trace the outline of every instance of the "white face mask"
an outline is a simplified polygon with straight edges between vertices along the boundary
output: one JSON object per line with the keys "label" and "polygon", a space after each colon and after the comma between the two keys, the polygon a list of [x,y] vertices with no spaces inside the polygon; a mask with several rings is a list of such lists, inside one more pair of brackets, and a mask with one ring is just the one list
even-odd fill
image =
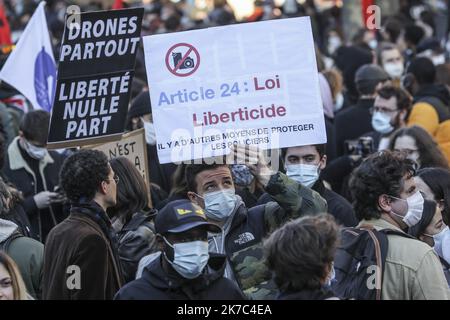
{"label": "white face mask", "polygon": [[204,194],[202,198],[204,199],[205,205],[205,212],[207,217],[213,220],[218,221],[223,221],[227,219],[232,213],[236,205],[237,199],[235,193],[235,189],[233,188],[231,189],[221,190]]}
{"label": "white face mask", "polygon": [[377,49],[378,43],[376,39],[373,39],[369,41],[368,45],[372,50],[376,50]]}
{"label": "white face mask", "polygon": [[381,112],[374,112],[373,116],[372,117],[372,127],[378,132],[382,134],[386,134],[391,132],[395,129],[394,128],[391,124],[391,118],[387,115]]}
{"label": "white face mask", "polygon": [[393,198],[403,201],[407,202],[408,209],[405,216],[400,215],[392,211],[395,216],[401,217],[404,223],[409,227],[411,227],[415,225],[421,220],[423,212],[424,203],[424,199],[422,195],[419,191],[415,193],[406,199],[407,200],[394,197]]}
{"label": "white face mask", "polygon": [[342,44],[341,39],[337,36],[331,36],[328,40],[328,52],[331,56]]}
{"label": "white face mask", "polygon": [[38,147],[30,143],[24,138],[23,137],[20,141],[22,142],[21,145],[23,148],[31,158],[38,160],[42,160],[45,156],[47,154],[47,150],[46,148]]}
{"label": "white face mask", "polygon": [[387,72],[390,77],[396,79],[400,79],[403,74],[404,70],[404,68],[403,63],[399,62],[401,63],[386,63],[384,66],[385,71]]}
{"label": "white face mask", "polygon": [[172,245],[164,238],[165,243],[172,248],[174,252],[174,260],[170,261],[164,252],[166,259],[177,272],[183,277],[187,279],[193,279],[198,277],[206,266],[209,260],[208,245],[208,241],[196,241],[181,243],[177,243]]}
{"label": "white face mask", "polygon": [[446,62],[445,55],[442,54],[437,56],[432,56],[431,59],[434,65],[437,66],[442,64],[446,64],[444,63]]}
{"label": "white face mask", "polygon": [[339,93],[336,97],[336,101],[334,106],[334,110],[337,111],[341,109],[342,109],[344,102],[344,97],[342,93]]}
{"label": "white face mask", "polygon": [[319,178],[319,167],[316,165],[297,164],[295,165],[286,165],[286,174],[288,177],[309,188],[313,186]]}
{"label": "white face mask", "polygon": [[154,124],[150,122],[144,121],[141,117],[141,121],[142,121],[144,126],[146,139],[146,143],[150,145],[155,145],[156,143],[156,134],[154,126]]}

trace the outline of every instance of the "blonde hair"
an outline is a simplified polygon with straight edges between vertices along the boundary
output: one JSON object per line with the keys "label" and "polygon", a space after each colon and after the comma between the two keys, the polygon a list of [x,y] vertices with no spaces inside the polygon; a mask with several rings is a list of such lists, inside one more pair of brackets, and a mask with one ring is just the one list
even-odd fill
{"label": "blonde hair", "polygon": [[340,72],[336,69],[331,69],[323,72],[322,72],[328,83],[332,92],[333,101],[335,101],[336,97],[343,89],[343,78]]}
{"label": "blonde hair", "polygon": [[3,265],[8,273],[11,279],[13,291],[13,296],[14,300],[28,300],[31,298],[28,294],[23,280],[20,272],[15,262],[4,252],[0,250],[0,265]]}

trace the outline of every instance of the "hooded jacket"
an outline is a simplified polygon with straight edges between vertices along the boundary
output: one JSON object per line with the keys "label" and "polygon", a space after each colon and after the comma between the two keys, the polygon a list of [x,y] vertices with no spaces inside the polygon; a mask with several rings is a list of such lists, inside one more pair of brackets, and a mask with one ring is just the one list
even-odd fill
{"label": "hooded jacket", "polygon": [[[33,239],[15,234],[18,232],[18,226],[14,223],[8,220],[0,219],[0,248],[4,249],[6,249],[6,253],[15,261],[19,269],[27,289],[27,292],[36,299],[40,298],[41,276],[43,266],[44,248],[43,244]],[[8,247],[4,248],[3,247],[11,236],[17,237],[10,241]]]}
{"label": "hooded jacket", "polygon": [[163,255],[152,261],[143,271],[142,277],[127,284],[116,294],[114,300],[243,300],[244,296],[235,283],[223,277],[226,259],[225,256],[211,253],[207,266],[202,274],[197,278],[190,280],[184,278],[169,266],[170,270],[168,273],[162,268],[162,263]]}

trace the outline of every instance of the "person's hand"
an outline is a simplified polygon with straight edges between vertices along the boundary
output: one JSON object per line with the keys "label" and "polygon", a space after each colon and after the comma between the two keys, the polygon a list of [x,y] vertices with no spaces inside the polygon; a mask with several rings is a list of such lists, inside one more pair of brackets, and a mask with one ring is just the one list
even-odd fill
{"label": "person's hand", "polygon": [[50,202],[52,204],[59,204],[65,202],[67,199],[64,194],[58,193],[56,193],[56,195],[51,197]]}
{"label": "person's hand", "polygon": [[38,209],[48,208],[52,202],[52,198],[53,200],[57,195],[58,197],[58,193],[47,191],[43,191],[37,194],[33,197],[35,202]]}
{"label": "person's hand", "polygon": [[275,172],[269,167],[268,162],[260,149],[254,146],[240,145],[235,145],[230,148],[231,152],[229,157],[233,157],[230,160],[238,164],[244,164],[248,167],[250,171],[263,186],[266,187],[271,177]]}

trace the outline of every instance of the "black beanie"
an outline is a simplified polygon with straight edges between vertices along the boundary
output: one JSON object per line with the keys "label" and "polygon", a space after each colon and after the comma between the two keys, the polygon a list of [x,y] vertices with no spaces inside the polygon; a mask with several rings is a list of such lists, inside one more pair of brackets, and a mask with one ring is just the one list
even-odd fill
{"label": "black beanie", "polygon": [[137,95],[137,96],[132,102],[130,107],[128,111],[128,119],[134,118],[135,117],[139,117],[147,114],[152,113],[151,105],[150,96],[148,91],[144,91]]}

